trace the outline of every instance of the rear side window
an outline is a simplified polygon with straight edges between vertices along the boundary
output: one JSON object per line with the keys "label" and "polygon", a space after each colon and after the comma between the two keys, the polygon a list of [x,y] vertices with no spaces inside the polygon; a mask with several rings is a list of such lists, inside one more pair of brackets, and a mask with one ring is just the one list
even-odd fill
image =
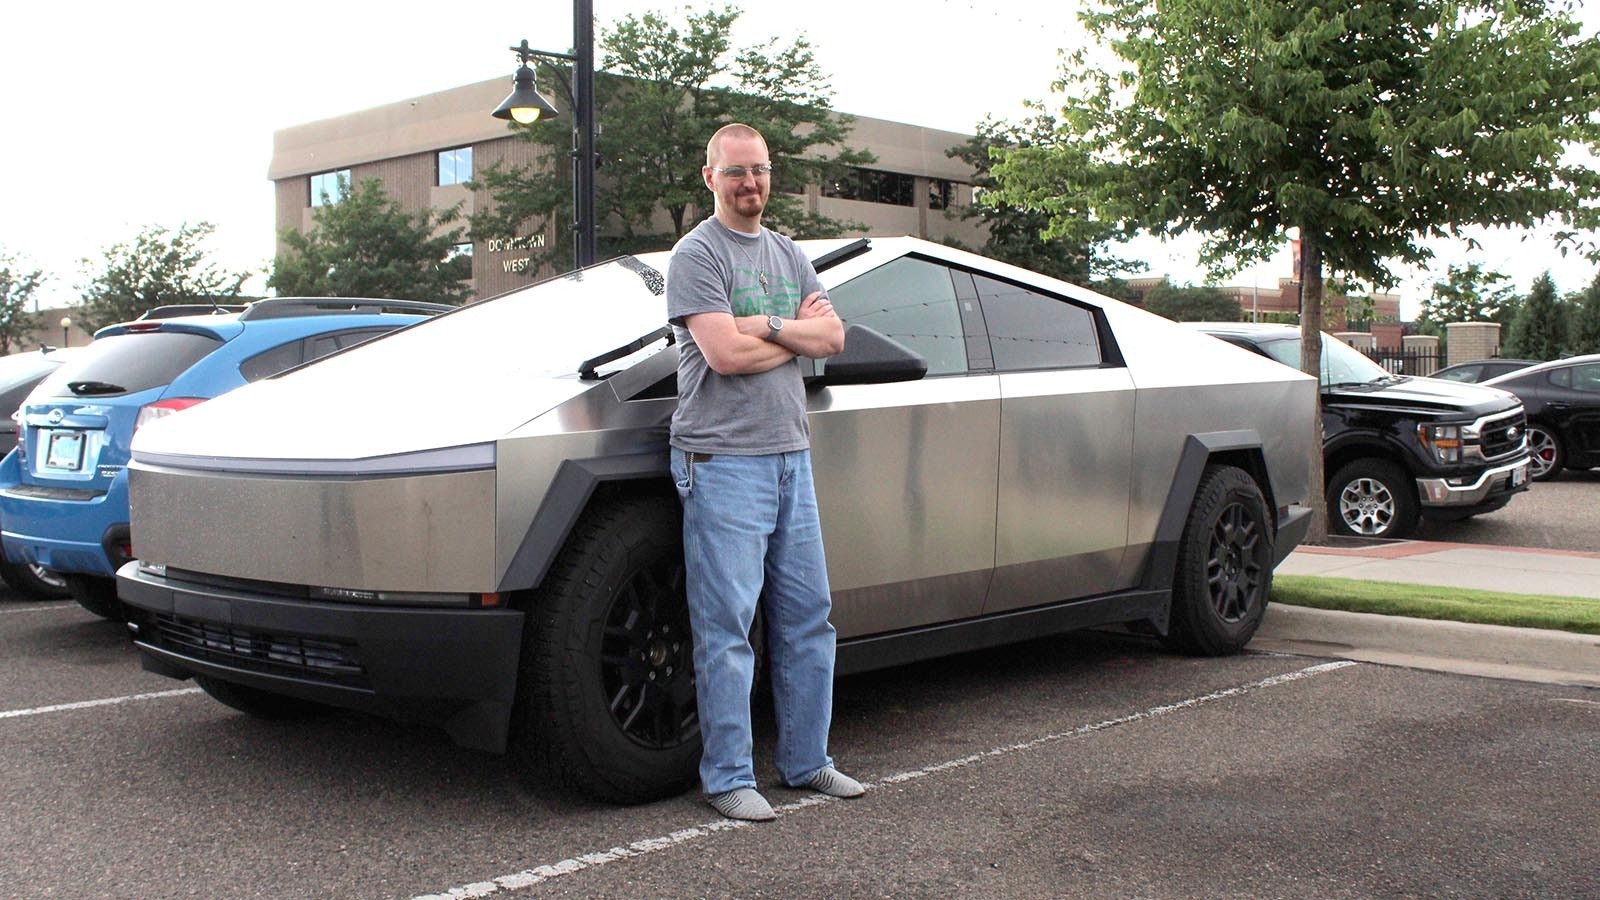
{"label": "rear side window", "polygon": [[990,336],[996,370],[1005,371],[1098,366],[1102,360],[1094,317],[1089,310],[1049,295],[984,276],[974,275]]}
{"label": "rear side window", "polygon": [[158,331],[108,336],[97,339],[74,360],[63,365],[41,383],[39,393],[51,396],[106,396],[139,392],[167,385],[189,368],[222,345],[222,340],[202,334]]}
{"label": "rear side window", "polygon": [[288,342],[254,355],[239,365],[240,375],[249,383],[278,374],[303,363],[313,361],[341,349],[347,348],[392,331],[392,327],[356,329],[320,335]]}

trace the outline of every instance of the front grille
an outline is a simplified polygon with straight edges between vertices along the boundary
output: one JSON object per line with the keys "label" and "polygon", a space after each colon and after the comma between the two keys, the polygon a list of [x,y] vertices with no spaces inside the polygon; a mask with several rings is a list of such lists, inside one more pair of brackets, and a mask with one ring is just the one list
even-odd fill
{"label": "front grille", "polygon": [[201,621],[158,612],[149,618],[148,627],[140,629],[140,638],[154,645],[192,659],[218,663],[249,671],[363,688],[369,687],[369,681],[355,644],[334,640],[270,633]]}
{"label": "front grille", "polygon": [[1521,409],[1510,414],[1485,421],[1480,429],[1480,443],[1484,457],[1491,460],[1514,453],[1522,448],[1525,438],[1525,414]]}

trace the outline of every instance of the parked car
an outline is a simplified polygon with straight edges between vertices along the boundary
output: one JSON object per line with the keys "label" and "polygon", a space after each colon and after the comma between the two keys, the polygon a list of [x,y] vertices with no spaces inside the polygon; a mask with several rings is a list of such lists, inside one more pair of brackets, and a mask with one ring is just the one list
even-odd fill
{"label": "parked car", "polygon": [[[17,426],[15,417],[22,402],[38,383],[61,365],[81,352],[81,348],[64,348],[42,347],[37,351],[13,354],[0,358],[0,449],[7,450],[16,443]],[[16,592],[35,599],[54,599],[67,596],[66,584],[60,576],[36,564],[8,562],[0,552],[0,578]]]}
{"label": "parked car", "polygon": [[1517,371],[1538,363],[1534,360],[1492,358],[1455,364],[1435,371],[1429,377],[1471,383],[1481,383],[1491,378]]}
{"label": "parked car", "polygon": [[453,308],[444,305],[382,300],[279,298],[257,302],[242,312],[140,320],[99,329],[91,346],[53,372],[30,393],[20,408],[17,447],[0,462],[0,539],[7,560],[60,573],[70,594],[91,612],[110,618],[121,617],[113,580],[117,566],[131,558],[126,466],[131,438],[141,426],[246,384]]}
{"label": "parked car", "polygon": [[1600,467],[1600,353],[1543,363],[1492,379],[1485,385],[1514,393],[1527,409],[1529,443],[1532,454],[1532,479],[1539,481],[1551,480],[1565,468],[1584,469]]}
{"label": "parked car", "polygon": [[[616,260],[478,303],[310,367],[258,383],[139,432],[129,470],[138,561],[118,570],[136,646],[150,670],[195,681],[223,704],[273,717],[320,703],[439,723],[462,745],[517,753],[524,768],[609,800],[637,801],[680,790],[692,781],[700,752],[676,493],[669,474],[667,432],[676,403],[676,350],[665,322],[664,255]],[[1091,625],[1129,623],[1195,654],[1234,653],[1256,632],[1275,567],[1307,529],[1314,380],[1085,289],[934,243],[897,238],[804,243],[848,328],[844,353],[810,367],[809,420],[843,674]]]}
{"label": "parked car", "polygon": [[[1507,393],[1476,385],[1392,374],[1344,342],[1323,334],[1321,385],[1324,469],[1330,528],[1335,535],[1399,539],[1411,533],[1421,516],[1447,521],[1498,510],[1530,485],[1524,406]],[[1299,369],[1301,332],[1297,326],[1242,323],[1198,323],[1194,328]]]}

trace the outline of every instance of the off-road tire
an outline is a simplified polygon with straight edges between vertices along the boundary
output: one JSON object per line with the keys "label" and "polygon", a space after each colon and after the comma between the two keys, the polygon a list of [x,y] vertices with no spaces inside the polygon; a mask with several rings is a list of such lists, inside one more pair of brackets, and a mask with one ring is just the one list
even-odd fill
{"label": "off-road tire", "polygon": [[1560,438],[1554,431],[1542,425],[1531,424],[1527,426],[1527,442],[1534,458],[1530,466],[1529,475],[1531,480],[1537,482],[1547,482],[1559,476],[1565,467],[1565,450]]}
{"label": "off-road tire", "polygon": [[692,644],[685,593],[680,509],[675,498],[666,495],[605,499],[591,506],[577,524],[532,601],[523,649],[516,708],[513,714],[511,751],[522,771],[535,779],[551,778],[569,790],[609,802],[639,803],[681,793],[696,781],[701,744],[696,708]]}
{"label": "off-road tire", "polygon": [[[1398,539],[1408,536],[1419,523],[1419,507],[1414,480],[1398,464],[1375,458],[1361,458],[1344,465],[1329,482],[1326,494],[1330,532],[1341,536],[1386,539]],[[1354,523],[1346,519],[1345,506],[1350,506],[1349,514],[1357,519]]]}
{"label": "off-road tire", "polygon": [[1167,645],[1188,654],[1211,656],[1231,654],[1241,650],[1257,631],[1267,605],[1272,580],[1274,529],[1263,494],[1252,477],[1239,468],[1213,465],[1204,471],[1180,539],[1174,582]]}
{"label": "off-road tire", "polygon": [[30,599],[41,600],[50,600],[66,598],[70,595],[63,577],[40,567],[24,563],[0,562],[0,577],[13,591]]}
{"label": "off-road tire", "polygon": [[196,684],[207,694],[219,702],[231,708],[257,718],[276,721],[300,719],[328,713],[330,708],[322,704],[300,698],[275,693],[206,676],[195,675]]}
{"label": "off-road tire", "polygon": [[122,604],[117,596],[115,579],[74,574],[65,576],[66,586],[72,598],[88,611],[103,618],[114,621],[125,621],[126,615]]}

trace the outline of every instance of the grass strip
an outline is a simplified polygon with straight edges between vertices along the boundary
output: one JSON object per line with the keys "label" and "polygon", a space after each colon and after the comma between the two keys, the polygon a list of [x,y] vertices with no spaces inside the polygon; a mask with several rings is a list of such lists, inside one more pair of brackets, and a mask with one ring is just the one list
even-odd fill
{"label": "grass strip", "polygon": [[1550,629],[1586,634],[1600,634],[1600,599],[1505,593],[1493,591],[1312,576],[1280,575],[1273,578],[1271,602],[1324,609],[1498,625]]}

